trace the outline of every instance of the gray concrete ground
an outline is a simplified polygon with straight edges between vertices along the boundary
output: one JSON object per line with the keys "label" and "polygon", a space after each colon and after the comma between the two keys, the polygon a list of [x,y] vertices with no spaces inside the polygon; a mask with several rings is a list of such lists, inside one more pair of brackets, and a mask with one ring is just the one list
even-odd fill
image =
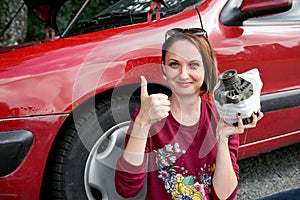
{"label": "gray concrete ground", "polygon": [[239,190],[236,199],[239,200],[243,200],[256,199],[261,197],[266,196],[279,192],[287,190],[296,188],[300,188],[300,143],[293,145],[270,152],[261,154],[257,156],[238,161],[240,168],[240,175]]}

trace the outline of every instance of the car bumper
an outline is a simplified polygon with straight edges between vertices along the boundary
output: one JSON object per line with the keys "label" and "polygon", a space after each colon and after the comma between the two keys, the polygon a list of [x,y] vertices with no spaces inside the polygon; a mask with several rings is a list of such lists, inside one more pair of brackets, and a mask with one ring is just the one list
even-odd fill
{"label": "car bumper", "polygon": [[[57,115],[53,115],[37,116],[20,118],[0,119],[0,134],[2,133],[2,141],[0,136],[1,148],[6,150],[4,150],[6,158],[1,156],[0,159],[1,165],[4,159],[9,158],[12,165],[9,170],[7,169],[0,178],[0,199],[13,200],[21,199],[24,200],[34,200],[39,198],[43,174],[46,163],[51,146],[61,127],[69,114],[61,114]],[[8,138],[8,140],[3,139],[4,138]]]}

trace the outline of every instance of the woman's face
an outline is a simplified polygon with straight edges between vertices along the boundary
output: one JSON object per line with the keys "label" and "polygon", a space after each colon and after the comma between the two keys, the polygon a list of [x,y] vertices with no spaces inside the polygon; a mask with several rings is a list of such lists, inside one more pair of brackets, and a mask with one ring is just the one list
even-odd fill
{"label": "woman's face", "polygon": [[163,65],[163,69],[165,73],[166,79],[172,92],[179,96],[184,96],[195,95],[199,96],[200,88],[203,83],[205,70],[203,64],[201,55],[198,49],[190,41],[184,40],[179,40],[174,43],[168,50],[166,54],[165,61],[165,65]]}

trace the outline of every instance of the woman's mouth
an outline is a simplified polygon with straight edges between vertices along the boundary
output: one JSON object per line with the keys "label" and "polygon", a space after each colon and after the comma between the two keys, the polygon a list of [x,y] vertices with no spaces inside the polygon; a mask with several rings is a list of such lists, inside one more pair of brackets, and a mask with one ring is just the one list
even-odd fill
{"label": "woman's mouth", "polygon": [[181,87],[188,87],[192,85],[192,82],[177,82],[177,85]]}

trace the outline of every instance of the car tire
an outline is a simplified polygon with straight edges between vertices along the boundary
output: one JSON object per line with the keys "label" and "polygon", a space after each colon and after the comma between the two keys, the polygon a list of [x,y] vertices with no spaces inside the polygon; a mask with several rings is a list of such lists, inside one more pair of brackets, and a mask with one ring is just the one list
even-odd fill
{"label": "car tire", "polygon": [[52,155],[51,163],[49,168],[48,175],[51,180],[51,193],[52,199],[108,199],[123,199],[115,192],[114,183],[114,171],[117,157],[120,156],[124,147],[124,139],[133,113],[140,105],[139,97],[135,96],[130,98],[125,96],[113,97],[112,100],[90,101],[86,104],[73,112],[73,124],[67,128],[62,136],[55,145],[55,150]]}

